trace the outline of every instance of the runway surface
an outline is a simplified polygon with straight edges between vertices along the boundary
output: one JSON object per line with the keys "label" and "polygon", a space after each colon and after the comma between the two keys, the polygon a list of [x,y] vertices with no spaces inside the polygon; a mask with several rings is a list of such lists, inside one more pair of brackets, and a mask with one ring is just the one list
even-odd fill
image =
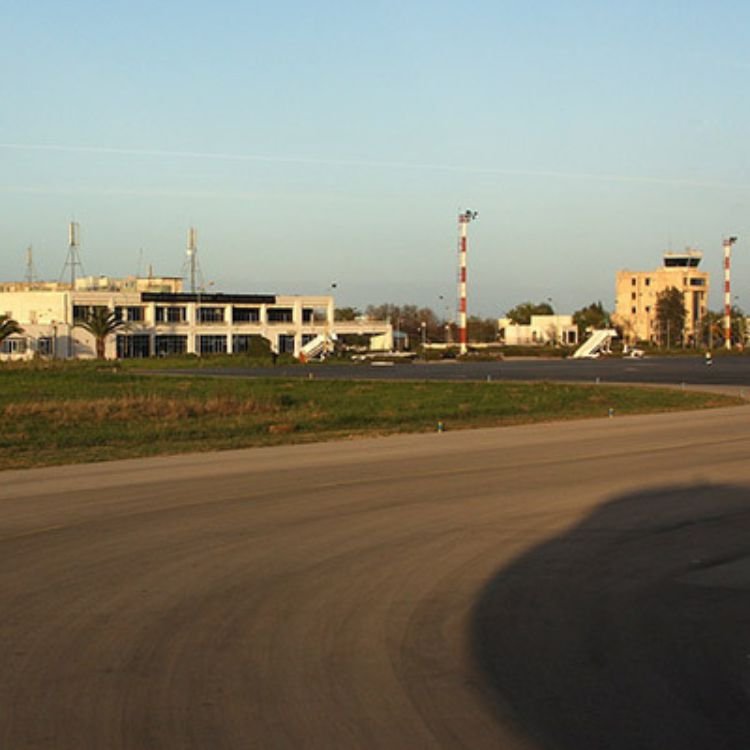
{"label": "runway surface", "polygon": [[0,747],[12,750],[295,748],[615,748],[746,748],[750,729],[750,541],[750,406],[707,412],[621,418],[119,462],[3,473],[0,497]]}
{"label": "runway surface", "polygon": [[620,358],[582,359],[547,359],[535,358],[482,362],[473,361],[463,362],[450,361],[426,363],[418,360],[399,363],[389,366],[366,364],[320,364],[247,368],[205,368],[181,371],[185,375],[211,375],[219,377],[279,377],[332,379],[421,380],[480,380],[569,381],[623,383],[648,383],[672,385],[730,385],[750,388],[750,357],[715,357],[713,365],[707,367],[702,356],[648,357],[641,359]]}

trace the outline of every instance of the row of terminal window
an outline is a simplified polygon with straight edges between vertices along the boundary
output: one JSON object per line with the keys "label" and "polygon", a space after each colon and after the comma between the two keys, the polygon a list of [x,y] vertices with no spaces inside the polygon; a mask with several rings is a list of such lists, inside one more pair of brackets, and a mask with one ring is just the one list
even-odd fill
{"label": "row of terminal window", "polygon": [[[187,323],[187,306],[156,306],[155,311],[155,319],[157,323]],[[197,319],[199,323],[225,323],[225,307],[202,306],[197,308]],[[232,323],[260,323],[260,307],[232,307]],[[117,318],[129,322],[143,322],[145,318],[145,309],[140,306],[117,306],[114,311]],[[294,312],[292,308],[268,308],[266,314],[268,323],[290,323],[294,321]],[[73,315],[74,321],[84,320],[90,312],[91,307],[78,305],[73,307]],[[302,308],[302,320],[305,324],[314,322],[319,315],[311,308]]]}
{"label": "row of terminal window", "polygon": [[[0,342],[0,353],[5,354],[23,354],[27,352],[31,345],[31,341],[25,337],[18,337],[14,336],[6,339]],[[54,345],[52,337],[39,337],[36,341],[36,346],[35,351],[42,356],[49,356],[53,355]]]}
{"label": "row of terminal window", "polygon": [[[162,356],[187,353],[188,347],[188,335],[153,335],[153,353],[150,334],[141,334],[117,335],[116,346],[118,358],[145,358],[153,355]],[[228,353],[228,337],[221,335],[197,335],[195,339],[195,351],[200,354],[211,354]],[[0,354],[26,354],[32,343],[27,337],[10,337],[0,342]],[[232,336],[232,353],[246,353],[251,351],[253,343],[259,336],[236,334]],[[54,352],[54,340],[50,337],[39,337],[36,341],[35,351],[42,356],[52,356]],[[277,348],[280,353],[294,353],[294,335],[278,335]],[[315,334],[303,334],[300,339],[303,346],[313,338]]]}
{"label": "row of terminal window", "polygon": [[[694,286],[705,286],[705,279],[700,277],[693,277],[689,279],[685,279],[685,285]],[[645,286],[650,286],[651,280],[649,277],[646,277],[644,281]],[[636,287],[637,283],[637,278],[633,277],[631,280],[631,285]]]}
{"label": "row of terminal window", "polygon": [[[143,358],[151,356],[166,356],[188,353],[188,335],[153,335],[153,352],[152,348],[152,337],[148,334],[134,334],[132,335],[117,335],[117,358]],[[195,339],[195,352],[202,355],[228,353],[228,337],[220,335],[197,335]],[[237,354],[250,352],[254,342],[258,337],[251,335],[234,334],[232,338],[232,352]],[[281,353],[294,353],[295,336],[285,334],[278,336],[276,349]],[[314,334],[302,334],[301,341],[303,346],[313,338]]]}
{"label": "row of terminal window", "polygon": [[[182,306],[172,307],[164,307],[158,306],[155,311],[156,322],[183,323],[187,321],[187,308]],[[198,307],[197,312],[197,322],[202,323],[225,323],[225,307]],[[260,308],[236,308],[232,309],[232,323],[251,323],[260,322]],[[268,308],[266,314],[268,323],[291,323],[294,319],[293,308]],[[312,309],[303,309],[303,322],[312,322],[314,318],[314,313]]]}

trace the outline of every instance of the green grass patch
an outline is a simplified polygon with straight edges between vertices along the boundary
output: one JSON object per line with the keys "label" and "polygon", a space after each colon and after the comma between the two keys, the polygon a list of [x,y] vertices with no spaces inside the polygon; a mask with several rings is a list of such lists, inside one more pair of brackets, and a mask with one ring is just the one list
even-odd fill
{"label": "green grass patch", "polygon": [[135,371],[100,363],[83,366],[7,367],[0,368],[0,414],[4,428],[0,432],[0,469],[80,462],[191,451],[203,451],[294,442],[316,441],[368,434],[434,431],[441,421],[447,430],[519,423],[607,416],[611,408],[618,415],[715,407],[743,403],[737,398],[678,390],[614,386],[537,383],[483,383],[383,382],[219,378],[143,375]]}

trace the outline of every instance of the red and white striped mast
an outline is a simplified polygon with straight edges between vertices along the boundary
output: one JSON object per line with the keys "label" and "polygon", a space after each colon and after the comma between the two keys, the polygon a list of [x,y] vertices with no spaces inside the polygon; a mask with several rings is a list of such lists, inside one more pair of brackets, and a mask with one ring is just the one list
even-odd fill
{"label": "red and white striped mast", "polygon": [[724,256],[724,318],[725,348],[731,349],[731,252],[731,247],[737,241],[737,237],[730,237],[723,240]]}
{"label": "red and white striped mast", "polygon": [[458,312],[460,355],[468,353],[467,309],[467,244],[468,224],[478,217],[478,212],[467,210],[458,216],[459,226],[459,285],[458,289],[459,307]]}

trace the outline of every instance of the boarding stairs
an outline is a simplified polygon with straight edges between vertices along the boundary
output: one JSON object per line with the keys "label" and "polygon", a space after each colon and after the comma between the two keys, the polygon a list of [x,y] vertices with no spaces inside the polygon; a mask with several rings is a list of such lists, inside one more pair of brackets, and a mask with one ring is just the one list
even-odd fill
{"label": "boarding stairs", "polygon": [[317,357],[322,357],[328,352],[333,350],[334,346],[334,342],[337,338],[335,334],[319,334],[301,347],[299,354],[299,359],[304,362]]}
{"label": "boarding stairs", "polygon": [[612,329],[595,330],[590,337],[573,353],[572,358],[593,358],[597,357],[601,354],[607,354],[611,353],[611,343],[614,338],[617,338],[617,332]]}

